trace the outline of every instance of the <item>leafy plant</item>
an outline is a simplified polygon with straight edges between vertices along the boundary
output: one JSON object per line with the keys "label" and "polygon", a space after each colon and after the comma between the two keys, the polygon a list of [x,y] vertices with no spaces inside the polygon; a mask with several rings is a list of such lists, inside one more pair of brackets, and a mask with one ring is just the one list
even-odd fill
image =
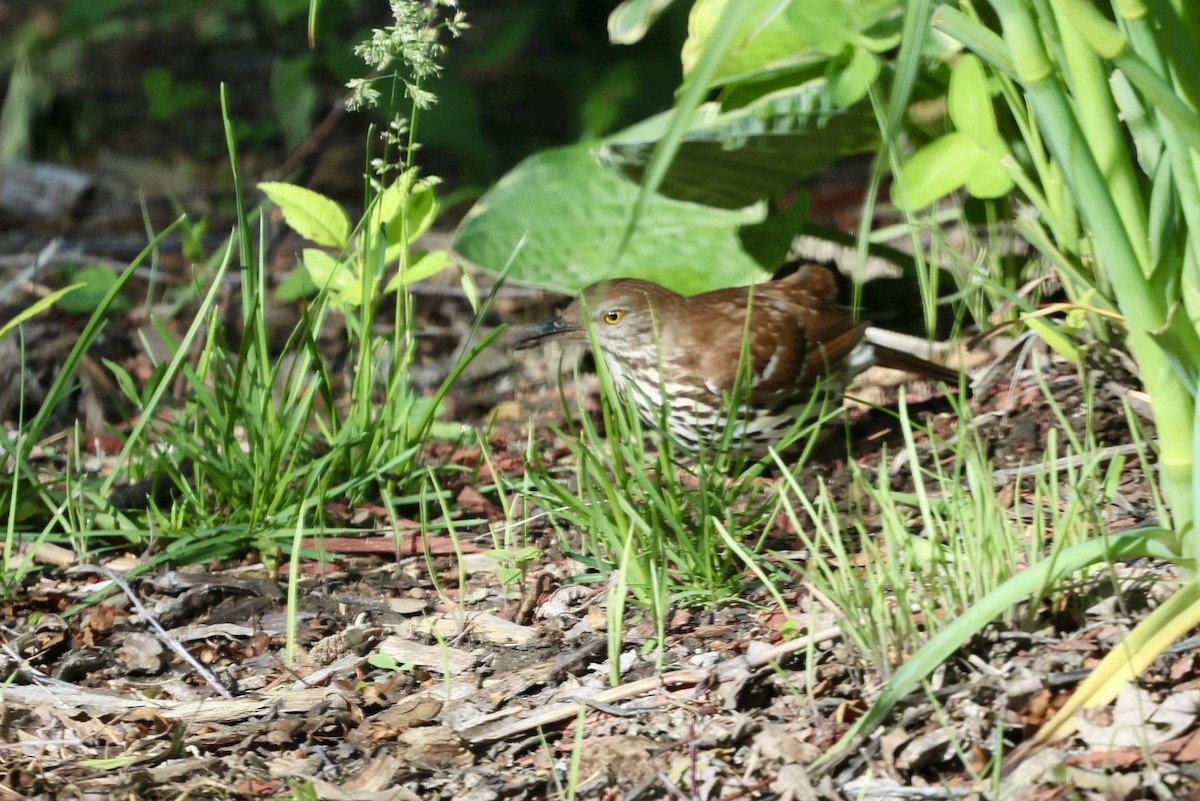
{"label": "leafy plant", "polygon": [[[303,250],[302,263],[310,285],[326,292],[337,308],[350,311],[366,304],[377,305],[378,276],[372,275],[367,260],[373,255],[366,233],[353,234],[351,220],[335,201],[303,187],[282,183],[263,183],[258,186],[280,209],[286,222],[301,236],[340,255],[332,255],[326,250],[311,248]],[[381,257],[386,264],[399,263],[399,270],[382,289],[393,294],[408,284],[428,278],[450,264],[450,255],[444,251],[412,251],[412,244],[431,227],[439,211],[431,181],[417,181],[410,170],[381,192],[361,228],[373,237],[382,232],[386,244]]]}
{"label": "leafy plant", "polygon": [[[786,121],[795,104],[784,102],[779,117],[770,101],[819,85],[813,136],[832,120],[847,122],[869,105],[883,147],[864,213],[869,216],[886,166],[897,175],[893,196],[908,218],[919,263],[918,210],[960,187],[982,200],[993,221],[1026,203],[1037,213],[1017,214],[1017,229],[1055,270],[1073,305],[1102,337],[1116,314],[1151,398],[1156,425],[1165,432],[1158,464],[1171,517],[1159,527],[1113,534],[1062,549],[992,590],[954,619],[895,673],[877,703],[821,761],[828,766],[942,660],[1003,610],[1092,564],[1133,555],[1165,556],[1192,572],[1198,548],[1196,459],[1200,452],[1197,398],[1200,385],[1200,275],[1193,229],[1200,225],[1200,185],[1193,155],[1200,146],[1199,82],[1194,43],[1200,36],[1194,17],[1169,2],[1117,3],[1104,12],[1084,0],[1061,0],[1031,5],[1021,0],[992,0],[985,15],[972,4],[919,2],[838,3],[700,0],[693,4],[684,78],[674,111],[657,123],[599,143],[606,165],[641,183],[620,239],[595,237],[609,245],[595,258],[576,259],[572,246],[588,220],[541,232],[528,221],[555,208],[552,198],[583,197],[585,210],[613,196],[552,182],[583,176],[589,188],[613,179],[584,171],[552,173],[541,187],[529,179],[537,159],[517,168],[481,205],[459,230],[459,247],[485,264],[515,252],[514,275],[573,288],[611,274],[639,274],[655,261],[637,246],[642,224],[661,234],[652,210],[661,194],[742,209],[806,173],[780,154],[781,175],[757,171],[750,155],[767,142],[783,145],[799,127]],[[1033,743],[1065,731],[1069,715],[1081,704],[1105,703],[1123,680],[1161,652],[1177,634],[1200,621],[1199,579],[1189,578],[1177,595],[1150,615]],[[612,15],[613,39],[639,36],[661,7],[629,1]],[[963,272],[963,280],[1015,298],[1015,273],[984,259]],[[906,118],[913,100],[942,97],[947,75],[949,117],[923,131]],[[689,264],[722,285],[745,279],[744,259],[726,273],[711,259]],[[1062,352],[1071,352],[1067,327],[1029,316]],[[905,162],[901,132],[933,140]],[[602,205],[601,225],[611,229],[615,214]],[[706,288],[684,273],[684,292]],[[714,91],[716,104],[702,109],[701,99]],[[637,531],[635,525],[614,527],[614,534]],[[739,130],[737,115],[745,109],[747,124]],[[928,36],[930,20],[944,37]],[[934,276],[917,270],[929,289]],[[863,248],[869,235],[865,224],[859,234]],[[619,510],[619,492],[606,505]],[[578,453],[582,465],[596,455]],[[524,262],[517,241],[531,254]]]}
{"label": "leafy plant", "polygon": [[[1096,268],[1091,283],[1086,272],[1062,269],[1063,281],[1100,291],[1109,282],[1126,327],[1126,342],[1138,364],[1159,431],[1171,433],[1160,440],[1159,471],[1171,518],[1159,526],[1108,535],[1057,553],[1001,585],[934,638],[895,675],[878,701],[823,760],[833,761],[935,665],[1003,609],[1086,565],[1140,554],[1172,559],[1190,574],[1178,592],[1149,615],[1098,665],[1072,698],[1022,750],[1022,754],[1070,731],[1075,710],[1109,702],[1124,683],[1200,620],[1200,581],[1194,573],[1198,541],[1196,461],[1200,451],[1197,402],[1200,367],[1200,301],[1194,231],[1200,224],[1200,190],[1192,154],[1200,140],[1200,115],[1180,97],[1199,97],[1193,71],[1195,22],[1169,3],[1114,4],[1111,17],[1082,0],[1065,0],[1035,7],[1015,0],[993,0],[999,34],[967,5],[962,12],[948,6],[938,7],[937,25],[984,60],[1003,86],[1008,81],[1015,91],[1010,106],[1025,105],[1030,110],[1023,140],[1041,181],[1026,183],[1056,214],[1028,227],[1038,235],[1031,239],[1062,267],[1061,252],[1077,252]],[[1019,186],[1019,169],[1007,160],[1001,160]]]}
{"label": "leafy plant", "polygon": [[[42,538],[63,533],[58,529],[66,520],[57,512],[63,504],[53,488],[30,464],[30,455],[47,427],[54,410],[67,393],[81,361],[103,329],[108,309],[137,269],[177,224],[177,220],[151,242],[108,288],[80,333],[37,411],[26,418],[23,408],[18,424],[20,436],[14,447],[4,449],[4,460],[7,466],[0,481],[0,508],[7,511],[7,521],[4,528],[3,554],[6,567],[0,574],[0,589],[7,594],[32,565],[26,560],[10,571],[7,566],[14,564],[13,556],[19,538],[18,523],[26,518],[28,507],[35,504],[51,518],[38,537]],[[61,289],[38,301],[0,328],[0,339],[10,335],[24,321],[46,309],[80,285],[72,285]]]}
{"label": "leafy plant", "polygon": [[[802,226],[804,205],[768,207],[768,200],[841,157],[873,150],[879,139],[870,105],[863,99],[882,63],[877,52],[894,46],[898,33],[898,4],[876,3],[865,8],[849,0],[825,4],[703,1],[693,4],[684,51],[684,86],[675,111],[642,122],[600,141],[538,154],[517,167],[476,205],[457,233],[455,248],[483,267],[496,271],[511,260],[511,278],[572,291],[608,276],[671,277],[671,285],[687,294],[749,281],[781,265],[792,239]],[[628,42],[644,32],[646,23],[628,4],[614,12],[609,29],[614,41]],[[717,102],[701,103],[712,89],[720,90]]]}

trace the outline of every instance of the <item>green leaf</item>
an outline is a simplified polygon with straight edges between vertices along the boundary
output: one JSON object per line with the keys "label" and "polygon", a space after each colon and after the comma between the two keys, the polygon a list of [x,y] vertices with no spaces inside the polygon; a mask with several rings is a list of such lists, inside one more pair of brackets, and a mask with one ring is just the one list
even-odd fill
{"label": "green leaf", "polygon": [[[844,157],[873,150],[880,140],[871,107],[864,103],[845,109],[835,107],[823,78],[818,78],[759,97],[747,106],[726,112],[713,102],[698,107],[682,143],[658,190],[668,197],[727,209],[740,208],[781,192]],[[670,113],[654,116],[606,139],[596,156],[601,163],[640,183],[655,144],[663,136],[670,119]]]}
{"label": "green leaf", "polygon": [[53,305],[70,293],[84,286],[84,283],[75,283],[53,292],[47,296],[39,299],[23,309],[0,327],[0,341],[15,328]]}
{"label": "green leaf", "polygon": [[981,144],[999,137],[991,96],[981,61],[973,55],[964,55],[956,65],[951,74],[948,99],[949,116],[955,128]]}
{"label": "green leaf", "polygon": [[[96,310],[116,281],[116,275],[113,270],[105,267],[87,267],[72,273],[73,289],[60,297],[59,307],[71,315],[89,315]],[[112,308],[119,310],[125,306],[123,299],[114,297]]]}
{"label": "green leaf", "polygon": [[140,405],[142,400],[136,384],[132,376],[122,367],[118,364],[108,359],[103,359],[103,363],[112,373],[117,382],[119,387],[126,398],[136,405]]}
{"label": "green leaf", "polygon": [[609,39],[613,44],[630,45],[641,41],[650,27],[674,0],[625,0],[610,13],[608,20]]}
{"label": "green leaf", "polygon": [[892,185],[891,195],[893,203],[913,209],[923,208],[955,191],[965,185],[979,157],[980,148],[971,138],[960,132],[953,132],[931,142],[920,149],[902,166],[896,183]]}
{"label": "green leaf", "polygon": [[[1013,190],[1013,178],[1002,162],[1009,154],[1008,148],[998,129],[986,74],[979,58],[969,54],[960,58],[951,75],[948,98],[949,115],[956,130],[922,147],[901,169],[899,183],[892,186],[892,200],[898,204],[905,200],[912,209],[922,208],[960,188],[965,188],[970,195],[981,198],[1000,198]],[[905,191],[902,197],[899,191],[901,183]]]}
{"label": "green leaf", "polygon": [[429,278],[451,263],[449,252],[439,250],[430,252],[422,252],[414,255],[404,270],[393,277],[386,286],[386,291],[394,291],[403,286]]}
{"label": "green leaf", "polygon": [[327,291],[334,300],[352,306],[360,305],[362,298],[362,289],[360,278],[351,263],[338,260],[324,251],[313,248],[303,249],[301,261],[311,280],[318,287]]}
{"label": "green leaf", "polygon": [[[735,37],[737,44],[725,55],[716,72],[713,83],[719,85],[759,78],[772,72],[839,55],[851,48],[866,46],[876,49],[896,37],[887,35],[874,42],[865,35],[867,31],[875,31],[883,23],[899,19],[901,7],[895,0],[827,0],[823,2],[781,2],[777,0],[736,0],[751,6]],[[728,0],[698,0],[693,6],[689,20],[689,37],[684,46],[682,56],[685,76],[690,73],[715,30]]]}
{"label": "green leaf", "polygon": [[[724,83],[735,77],[756,73],[783,64],[793,63],[807,48],[809,41],[802,30],[794,26],[791,19],[780,12],[781,4],[774,0],[736,0],[752,6],[734,38],[739,44],[723,59],[714,76],[714,83]],[[682,51],[683,72],[685,76],[690,74],[714,33],[728,0],[697,0],[691,10],[688,26],[689,34]]]}
{"label": "green leaf", "polygon": [[348,245],[351,228],[350,220],[338,204],[325,196],[306,188],[279,182],[264,182],[257,185],[281,211],[287,224],[301,236],[319,245],[343,250]]}
{"label": "green leaf", "polygon": [[1001,160],[1005,153],[1001,150],[986,147],[981,149],[964,187],[972,197],[992,199],[1002,197],[1010,192],[1014,185],[1011,175],[1002,165]]}
{"label": "green leaf", "polygon": [[1040,318],[1031,316],[1025,316],[1024,321],[1046,344],[1072,363],[1078,363],[1080,356],[1079,347],[1068,337],[1063,334],[1058,326]]}
{"label": "green leaf", "polygon": [[407,179],[401,178],[385,191],[380,199],[379,215],[373,219],[382,219],[386,228],[388,246],[385,253],[385,260],[389,262],[396,260],[421,236],[432,226],[440,210],[432,185],[426,182],[418,182],[412,187]]}
{"label": "green leaf", "polygon": [[572,291],[609,276],[635,275],[669,285],[687,294],[747,282],[762,276],[762,271],[738,244],[737,228],[763,220],[765,209],[762,205],[735,211],[710,208],[654,195],[630,243],[623,264],[612,263],[638,188],[599,166],[583,144],[542,152],[521,163],[485,194],[463,221],[456,234],[455,249],[466,258],[497,274],[512,260],[509,279]]}
{"label": "green leaf", "polygon": [[398,671],[403,668],[394,657],[379,653],[372,653],[367,659],[368,664],[376,668],[384,670]]}
{"label": "green leaf", "polygon": [[1010,152],[998,129],[987,78],[980,60],[972,55],[966,55],[956,64],[951,76],[948,101],[949,114],[954,126],[981,149],[969,170],[964,186],[970,195],[981,198],[995,198],[1004,196],[1013,189],[1013,179],[1001,160]]}
{"label": "green leaf", "polygon": [[290,302],[314,296],[320,289],[312,280],[307,269],[301,266],[288,272],[279,282],[275,289],[275,295],[278,300],[285,302]]}
{"label": "green leaf", "polygon": [[857,47],[851,50],[847,62],[829,75],[829,92],[834,104],[841,108],[847,108],[862,99],[878,78],[881,68],[881,61],[876,55],[865,48]]}

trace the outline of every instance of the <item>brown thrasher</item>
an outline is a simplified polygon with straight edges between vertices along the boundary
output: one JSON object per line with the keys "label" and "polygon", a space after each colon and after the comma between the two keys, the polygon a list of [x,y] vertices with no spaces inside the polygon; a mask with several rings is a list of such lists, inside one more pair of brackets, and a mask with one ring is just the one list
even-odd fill
{"label": "brown thrasher", "polygon": [[[958,386],[959,375],[955,370],[864,339],[869,325],[853,319],[834,302],[836,283],[830,270],[811,264],[785,278],[748,287],[724,289],[687,297],[646,280],[616,279],[592,285],[557,318],[532,329],[514,343],[518,350],[551,340],[587,341],[589,327],[619,390],[633,398],[641,417],[653,426],[665,418],[670,434],[690,450],[722,442],[731,394],[741,388],[731,440],[733,447],[756,459],[766,454],[809,408],[814,390],[821,389],[838,397],[853,377],[874,364],[914,372]],[[748,366],[742,362],[743,350],[748,354]],[[746,376],[739,386],[739,369]]]}

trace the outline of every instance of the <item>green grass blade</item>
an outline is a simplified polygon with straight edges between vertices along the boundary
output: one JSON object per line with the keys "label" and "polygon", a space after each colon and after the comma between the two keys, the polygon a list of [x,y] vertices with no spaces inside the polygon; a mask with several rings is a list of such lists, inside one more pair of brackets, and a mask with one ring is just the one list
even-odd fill
{"label": "green grass blade", "polygon": [[838,761],[859,736],[868,732],[881,722],[888,712],[953,653],[979,632],[992,620],[1017,603],[1042,591],[1047,586],[1075,572],[1104,560],[1113,560],[1135,556],[1151,556],[1171,559],[1178,555],[1168,547],[1175,534],[1164,529],[1140,529],[1115,534],[1065,549],[1054,559],[1042,560],[1004,583],[956,618],[934,636],[897,670],[871,707],[814,766],[827,768]]}

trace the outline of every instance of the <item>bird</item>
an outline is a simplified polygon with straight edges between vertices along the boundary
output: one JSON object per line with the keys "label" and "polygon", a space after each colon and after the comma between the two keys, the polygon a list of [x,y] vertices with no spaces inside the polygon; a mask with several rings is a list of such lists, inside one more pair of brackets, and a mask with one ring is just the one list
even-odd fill
{"label": "bird", "polygon": [[814,393],[825,392],[838,399],[854,377],[874,364],[912,372],[958,387],[958,371],[867,339],[869,324],[856,319],[835,302],[836,282],[829,268],[809,264],[786,277],[746,287],[724,288],[688,297],[653,282],[627,277],[591,284],[555,319],[531,327],[513,342],[516,350],[554,341],[588,341],[589,330],[620,395],[632,398],[640,417],[654,428],[661,423],[677,442],[692,452],[726,445],[751,458],[762,459],[813,407]]}

